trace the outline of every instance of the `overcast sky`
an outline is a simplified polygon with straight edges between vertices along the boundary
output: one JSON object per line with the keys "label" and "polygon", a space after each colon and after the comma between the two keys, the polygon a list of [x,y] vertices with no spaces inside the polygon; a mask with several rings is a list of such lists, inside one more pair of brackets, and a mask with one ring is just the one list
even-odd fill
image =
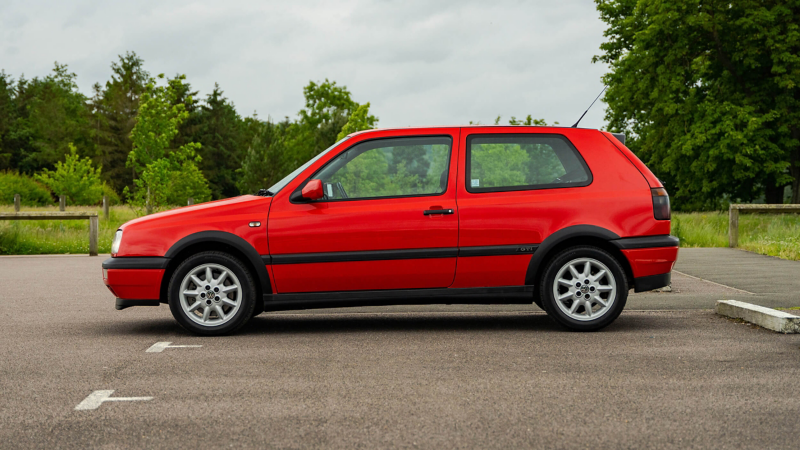
{"label": "overcast sky", "polygon": [[[262,118],[295,117],[303,105],[302,88],[310,80],[333,80],[348,87],[357,103],[371,102],[371,111],[379,117],[381,127],[465,124],[471,120],[489,124],[500,114],[504,124],[510,116],[542,118],[571,126],[602,89],[601,76],[607,69],[601,64],[591,64],[592,55],[598,54],[604,28],[592,0],[524,1],[481,0],[393,1],[191,1],[1,0],[0,5],[0,68],[15,78],[47,75],[56,60],[77,74],[80,88],[88,96],[92,84],[110,79],[110,63],[127,50],[134,51],[145,60],[145,67],[152,75],[183,73],[203,97],[217,81],[243,117],[256,112]],[[580,125],[584,127],[603,128],[604,103],[598,101]]]}

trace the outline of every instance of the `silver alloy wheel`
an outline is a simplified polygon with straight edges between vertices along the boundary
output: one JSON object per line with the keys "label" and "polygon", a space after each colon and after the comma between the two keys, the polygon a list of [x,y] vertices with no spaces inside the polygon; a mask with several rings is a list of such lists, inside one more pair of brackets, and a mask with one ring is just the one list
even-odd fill
{"label": "silver alloy wheel", "polygon": [[616,297],[617,290],[615,278],[608,267],[599,261],[591,258],[577,258],[565,264],[556,274],[553,289],[554,298],[559,309],[572,319],[582,321],[596,320],[610,311]]}
{"label": "silver alloy wheel", "polygon": [[231,270],[219,264],[210,263],[200,265],[190,270],[181,283],[179,293],[180,303],[183,311],[190,320],[202,326],[217,326],[225,323],[232,319],[241,306],[242,300],[242,291],[239,280]]}

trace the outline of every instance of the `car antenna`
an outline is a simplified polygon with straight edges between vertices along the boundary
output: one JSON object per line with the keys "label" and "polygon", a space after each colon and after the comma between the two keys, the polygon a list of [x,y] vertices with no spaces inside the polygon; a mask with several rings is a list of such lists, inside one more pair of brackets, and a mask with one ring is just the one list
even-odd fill
{"label": "car antenna", "polygon": [[603,93],[607,88],[607,86],[604,86],[603,90],[601,92],[597,97],[590,105],[587,109],[578,120],[578,121],[571,127],[576,128],[585,115],[597,100]]}

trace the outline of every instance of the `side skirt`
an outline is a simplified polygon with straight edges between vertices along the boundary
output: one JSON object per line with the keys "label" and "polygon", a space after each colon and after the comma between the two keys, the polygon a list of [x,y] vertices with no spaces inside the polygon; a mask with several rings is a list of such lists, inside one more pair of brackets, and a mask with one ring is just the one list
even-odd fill
{"label": "side skirt", "polygon": [[456,288],[364,291],[296,293],[264,295],[264,311],[270,311],[369,306],[408,305],[443,304],[529,304],[533,303],[534,286],[522,286],[489,287],[479,288]]}

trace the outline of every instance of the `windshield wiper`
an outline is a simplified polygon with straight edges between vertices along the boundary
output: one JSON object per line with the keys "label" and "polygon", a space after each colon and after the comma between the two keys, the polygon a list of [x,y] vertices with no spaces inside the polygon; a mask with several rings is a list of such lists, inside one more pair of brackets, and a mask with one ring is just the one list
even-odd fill
{"label": "windshield wiper", "polygon": [[267,189],[259,189],[259,190],[256,194],[257,196],[270,197],[276,195]]}

